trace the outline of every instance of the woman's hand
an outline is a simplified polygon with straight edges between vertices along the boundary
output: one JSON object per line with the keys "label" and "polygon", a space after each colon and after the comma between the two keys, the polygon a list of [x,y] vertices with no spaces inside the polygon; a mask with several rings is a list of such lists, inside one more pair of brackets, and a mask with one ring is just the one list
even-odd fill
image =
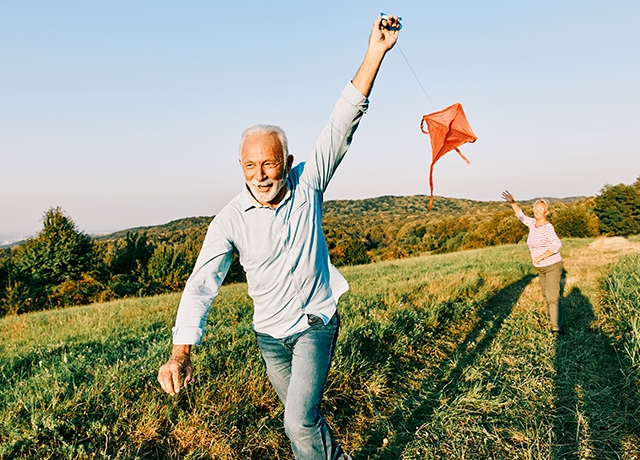
{"label": "woman's hand", "polygon": [[502,198],[506,200],[507,202],[511,203],[515,203],[515,199],[511,193],[508,191],[506,190],[502,192]]}

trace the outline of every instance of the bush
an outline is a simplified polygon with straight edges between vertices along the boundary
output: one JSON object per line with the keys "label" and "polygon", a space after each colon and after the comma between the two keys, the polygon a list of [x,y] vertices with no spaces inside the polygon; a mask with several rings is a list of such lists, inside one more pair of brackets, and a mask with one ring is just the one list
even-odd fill
{"label": "bush", "polygon": [[609,185],[605,185],[601,191],[601,194],[595,197],[595,206],[594,210],[600,221],[600,232],[607,235],[612,235],[627,236],[640,233],[640,194],[638,191],[640,188],[640,177],[633,186],[627,186],[623,184],[619,184],[614,186]]}
{"label": "bush", "polygon": [[116,297],[114,292],[90,274],[85,273],[79,280],[66,280],[51,289],[50,299],[53,306],[60,307],[79,305],[86,305],[92,303],[112,300]]}
{"label": "bush", "polygon": [[434,251],[436,253],[451,252],[459,249],[462,244],[464,236],[468,229],[468,218],[464,217],[451,217],[431,222],[426,227],[426,232],[423,238],[423,242],[428,250]]}
{"label": "bush", "polygon": [[522,240],[527,234],[527,229],[514,215],[513,210],[497,212],[487,221],[474,225],[466,235],[463,244],[462,249],[471,249],[497,245],[502,244],[515,244]]}
{"label": "bush", "polygon": [[0,301],[0,309],[2,316],[15,315],[31,310],[32,304],[30,297],[29,291],[25,285],[19,281],[11,283],[5,288],[4,297]]}
{"label": "bush", "polygon": [[576,203],[567,205],[561,204],[554,205],[550,219],[553,224],[557,234],[560,237],[576,237],[581,238],[594,237],[599,235],[599,227],[600,223],[598,218],[594,211],[595,201],[591,198],[586,200],[582,200]]}
{"label": "bush", "polygon": [[13,268],[11,257],[11,253],[10,249],[6,248],[0,248],[0,298],[7,288],[10,283],[11,275]]}
{"label": "bush", "polygon": [[[25,311],[45,309],[55,306],[50,296],[55,285],[81,280],[87,274],[98,270],[99,262],[95,252],[91,237],[79,231],[73,221],[60,207],[49,209],[45,214],[43,230],[34,237],[19,245],[12,255],[14,282],[19,283],[12,286],[12,293],[7,292],[5,303],[10,302],[12,311]],[[23,298],[22,305],[13,304]],[[28,292],[22,292],[23,288],[17,286],[23,286]]]}
{"label": "bush", "polygon": [[116,249],[109,263],[109,269],[112,274],[130,274],[140,272],[140,268],[145,268],[155,249],[153,244],[148,241],[146,233],[127,232],[124,239]]}
{"label": "bush", "polygon": [[332,263],[336,266],[355,265],[365,264],[371,262],[371,257],[368,253],[367,245],[363,239],[351,236],[352,235],[345,235],[340,241],[333,243],[336,245],[331,249],[329,250]]}
{"label": "bush", "polygon": [[43,229],[35,238],[31,238],[19,245],[13,257],[13,261],[17,270],[21,275],[30,278],[31,284],[46,285],[53,285],[68,280],[79,279],[83,273],[91,271],[94,267],[96,260],[91,237],[77,230],[75,223],[60,207],[50,209],[45,215]]}

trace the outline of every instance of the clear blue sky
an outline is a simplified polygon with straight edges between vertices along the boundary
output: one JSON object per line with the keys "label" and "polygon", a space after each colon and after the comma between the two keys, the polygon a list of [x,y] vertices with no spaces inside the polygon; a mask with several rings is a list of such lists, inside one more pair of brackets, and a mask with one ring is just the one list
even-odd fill
{"label": "clear blue sky", "polygon": [[[631,183],[640,175],[640,26],[639,1],[482,1],[429,2],[421,1],[226,2],[108,1],[2,1],[0,7],[0,239],[32,235],[41,229],[43,213],[52,206],[62,206],[84,232],[103,232],[163,223],[182,217],[216,214],[242,187],[242,174],[237,162],[237,146],[242,129],[257,123],[279,124],[287,131],[296,161],[305,161],[342,87],[353,76],[362,59],[371,26],[380,10],[404,17],[399,44],[437,109],[461,101],[479,141],[461,148],[472,164],[468,166],[453,152],[435,165],[435,194],[444,196],[497,201],[504,188],[523,200],[540,196],[562,197],[597,194],[604,184]],[[350,151],[329,188],[326,199],[351,199],[390,195],[428,194],[429,138],[419,131],[421,116],[434,110],[397,47],[386,58],[371,96],[371,109],[363,120]]]}

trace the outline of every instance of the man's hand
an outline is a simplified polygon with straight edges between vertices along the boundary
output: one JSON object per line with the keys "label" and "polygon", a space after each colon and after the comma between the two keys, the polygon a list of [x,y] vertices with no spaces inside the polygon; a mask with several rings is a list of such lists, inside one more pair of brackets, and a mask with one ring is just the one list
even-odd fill
{"label": "man's hand", "polygon": [[352,83],[365,97],[369,96],[378,71],[382,61],[387,52],[395,45],[398,37],[400,22],[397,17],[389,15],[383,18],[379,16],[374,23],[373,28],[370,34],[368,46],[363,62],[352,81]]}
{"label": "man's hand", "polygon": [[395,44],[397,40],[400,27],[400,22],[399,18],[391,15],[386,15],[385,17],[379,16],[375,22],[369,38],[369,47],[372,49],[379,49],[384,52],[390,50]]}
{"label": "man's hand", "polygon": [[[158,380],[163,390],[170,395],[175,395],[180,391],[181,386],[185,386],[189,383],[193,381],[193,370],[190,359],[190,345],[174,345],[171,356],[167,362],[160,367],[158,374]],[[181,385],[181,376],[184,375],[184,380]]]}

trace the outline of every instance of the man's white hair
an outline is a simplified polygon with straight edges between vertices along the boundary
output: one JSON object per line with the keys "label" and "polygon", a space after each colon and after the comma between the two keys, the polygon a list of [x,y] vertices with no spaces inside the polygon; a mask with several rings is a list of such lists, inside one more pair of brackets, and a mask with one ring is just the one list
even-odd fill
{"label": "man's white hair", "polygon": [[242,154],[243,145],[247,137],[254,135],[271,135],[275,134],[278,138],[282,147],[283,153],[283,160],[286,160],[289,156],[287,137],[282,128],[274,125],[258,124],[248,128],[243,132],[239,148],[239,155]]}

